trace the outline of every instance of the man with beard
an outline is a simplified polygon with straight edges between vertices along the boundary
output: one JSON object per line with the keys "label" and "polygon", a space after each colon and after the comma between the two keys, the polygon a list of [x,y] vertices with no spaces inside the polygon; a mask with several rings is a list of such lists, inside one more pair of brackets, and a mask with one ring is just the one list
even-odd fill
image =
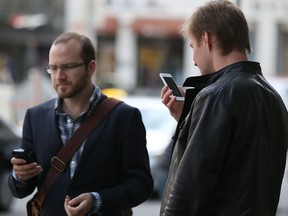
{"label": "man with beard", "polygon": [[[146,134],[139,110],[124,103],[120,103],[93,129],[76,151],[66,167],[57,177],[47,193],[40,212],[40,216],[65,215],[124,215],[125,209],[137,206],[149,197],[153,189],[153,182],[150,172],[148,155],[146,147]],[[90,40],[82,35],[70,32],[62,34],[53,42],[49,54],[49,63],[47,69],[58,97],[27,110],[24,122],[23,131],[22,148],[30,152],[34,152],[36,162],[28,163],[22,159],[13,157],[11,161],[13,165],[13,171],[9,178],[9,187],[15,197],[21,198],[30,195],[36,188],[40,191],[50,166],[50,161],[68,141],[81,125],[101,103],[107,98],[92,81],[92,77],[96,69],[95,50]]]}

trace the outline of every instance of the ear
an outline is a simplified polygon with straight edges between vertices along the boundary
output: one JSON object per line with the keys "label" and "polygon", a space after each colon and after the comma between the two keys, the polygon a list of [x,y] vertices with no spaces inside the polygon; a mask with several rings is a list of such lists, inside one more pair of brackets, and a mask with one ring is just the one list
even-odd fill
{"label": "ear", "polygon": [[88,68],[89,74],[92,76],[95,72],[96,74],[96,62],[97,61],[93,60],[89,62]]}
{"label": "ear", "polygon": [[204,31],[202,35],[202,36],[204,43],[208,45],[209,49],[213,48],[212,47],[212,38],[211,34],[206,31]]}

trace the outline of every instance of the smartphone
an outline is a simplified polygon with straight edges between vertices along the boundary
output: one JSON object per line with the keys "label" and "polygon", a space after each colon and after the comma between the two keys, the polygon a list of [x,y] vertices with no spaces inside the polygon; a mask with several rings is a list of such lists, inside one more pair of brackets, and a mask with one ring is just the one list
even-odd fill
{"label": "smartphone", "polygon": [[21,148],[17,148],[19,149],[14,149],[12,152],[13,157],[26,160],[27,163],[31,163],[35,161],[34,155],[32,151],[30,151],[30,152]]}
{"label": "smartphone", "polygon": [[174,79],[171,74],[167,73],[160,73],[159,75],[165,85],[168,85],[169,89],[171,89],[173,93],[174,96],[176,96],[176,100],[179,101],[184,101],[184,97],[181,92],[178,88],[178,87]]}

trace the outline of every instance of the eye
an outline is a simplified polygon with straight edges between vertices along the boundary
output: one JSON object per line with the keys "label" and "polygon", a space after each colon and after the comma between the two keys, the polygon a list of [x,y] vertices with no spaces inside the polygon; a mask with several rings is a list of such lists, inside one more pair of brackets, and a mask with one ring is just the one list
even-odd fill
{"label": "eye", "polygon": [[69,64],[66,64],[61,66],[61,69],[64,70],[71,70],[75,68],[79,67],[85,64],[86,63],[73,64],[75,63],[71,64],[73,63]]}
{"label": "eye", "polygon": [[58,67],[57,65],[49,65],[48,68],[49,69],[53,71],[55,71],[59,68]]}
{"label": "eye", "polygon": [[64,70],[67,70],[75,68],[75,64],[65,64],[67,65],[63,65],[60,67]]}

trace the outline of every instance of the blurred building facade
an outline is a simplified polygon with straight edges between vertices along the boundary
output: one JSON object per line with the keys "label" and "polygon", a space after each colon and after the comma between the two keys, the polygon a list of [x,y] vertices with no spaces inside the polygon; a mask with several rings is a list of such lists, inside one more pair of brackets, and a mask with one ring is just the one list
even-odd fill
{"label": "blurred building facade", "polygon": [[[206,0],[136,0],[65,0],[61,1],[53,0],[0,0],[0,59],[0,70],[6,67],[15,83],[21,83],[27,76],[27,72],[30,67],[37,67],[45,74],[45,66],[47,65],[49,48],[55,37],[64,31],[76,31],[87,34],[97,45],[97,72],[96,81],[101,87],[116,86],[135,92],[158,93],[162,85],[158,73],[163,72],[172,73],[179,85],[188,76],[200,74],[193,64],[192,52],[187,42],[180,37],[178,29],[181,25],[190,15],[197,6],[203,4]],[[288,16],[286,12],[288,8],[288,0],[234,0],[242,8],[248,20],[251,31],[251,41],[254,52],[249,56],[251,60],[260,61],[263,67],[263,74],[282,76],[288,76]]]}
{"label": "blurred building facade", "polygon": [[[113,80],[120,85],[129,89],[134,89],[138,88],[151,90],[156,89],[162,86],[157,75],[161,72],[167,72],[172,74],[179,83],[183,81],[185,77],[199,74],[198,69],[194,67],[191,50],[187,43],[180,36],[178,30],[181,25],[190,15],[196,7],[204,3],[205,0],[192,1],[188,0],[172,1],[174,0],[144,0],[140,1],[124,0],[111,0],[105,2],[105,16],[97,27],[98,55],[98,78],[104,83],[108,80]],[[236,2],[243,10],[247,18],[250,29],[251,42],[253,49],[253,53],[249,56],[250,60],[260,61],[262,65],[263,73],[268,75],[277,76],[288,76],[288,14],[284,12],[288,10],[288,2],[285,0],[239,0],[234,2]]]}
{"label": "blurred building facade", "polygon": [[0,67],[0,74],[3,75],[4,71],[12,77],[14,83],[18,84],[25,80],[28,76],[28,70],[33,67],[47,64],[47,48],[51,42],[59,33],[63,31],[63,9],[64,5],[62,1],[50,0],[27,0],[23,1],[19,0],[0,0],[0,57],[3,63]]}
{"label": "blurred building facade", "polygon": [[[145,89],[151,89],[159,87],[159,80],[158,73],[163,72],[172,73],[178,82],[182,82],[185,77],[199,74],[199,71],[194,66],[191,49],[178,33],[179,27],[190,15],[195,8],[206,1],[199,1],[181,0],[177,1],[169,0],[132,1],[126,0],[110,0],[106,6],[106,15],[104,23],[97,28],[98,41],[99,69],[106,72],[100,78],[105,81],[105,76],[112,77],[119,84]],[[288,10],[288,2],[284,0],[239,0],[235,1],[243,10],[247,18],[251,32],[251,42],[254,52],[248,57],[252,60],[261,62],[264,74],[276,76],[288,76],[288,14],[284,12]]]}

